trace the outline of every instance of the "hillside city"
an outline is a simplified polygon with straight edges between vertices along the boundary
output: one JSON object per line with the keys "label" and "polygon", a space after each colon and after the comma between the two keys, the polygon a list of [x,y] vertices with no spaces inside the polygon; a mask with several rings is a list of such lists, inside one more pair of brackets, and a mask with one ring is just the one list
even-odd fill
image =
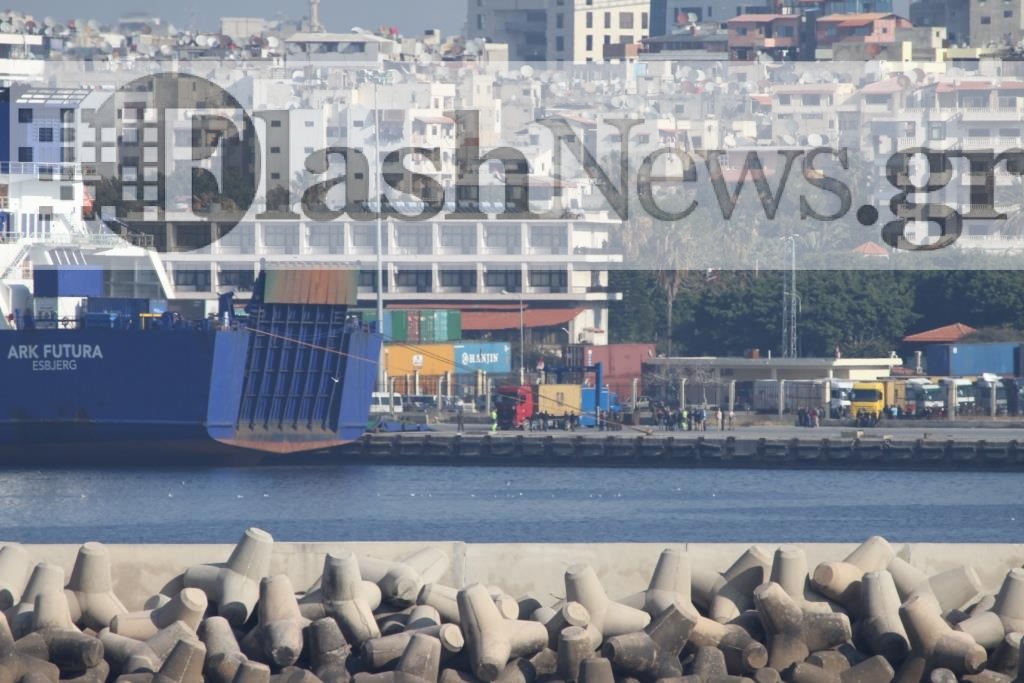
{"label": "hillside city", "polygon": [[[104,265],[103,295],[134,314],[170,310],[193,317],[216,316],[222,294],[251,294],[261,261],[345,265],[358,269],[358,310],[387,337],[379,390],[423,397],[490,396],[498,385],[593,384],[595,363],[602,363],[602,384],[635,409],[642,394],[664,402],[754,407],[759,382],[771,383],[780,407],[806,388],[819,404],[863,381],[916,376],[934,393],[943,378],[972,384],[1021,374],[1024,286],[1013,261],[1024,246],[1020,149],[1024,135],[1024,0],[896,0],[468,0],[461,34],[324,25],[315,0],[302,18],[221,17],[216,32],[178,27],[156,15],[128,15],[113,21],[0,11],[1,125],[7,137],[0,144],[0,311],[7,326],[18,327],[27,311],[41,324],[66,325],[83,316],[83,298],[70,291],[31,292],[37,269],[60,264]],[[192,74],[227,90],[254,122],[264,148],[251,165],[211,156],[196,165],[221,172],[178,181],[137,151],[125,153],[125,145],[148,142],[147,107],[162,98],[130,83],[162,72]],[[921,148],[962,160],[976,150],[1009,154],[986,186],[975,160],[937,188],[943,203],[965,219],[945,249],[917,257],[909,245],[942,242],[930,229],[887,238],[880,216],[896,211],[891,166],[904,150]],[[594,166],[614,170],[627,155],[634,169],[665,150],[651,185],[696,162],[707,193],[687,223],[701,230],[673,232],[685,220],[624,212],[606,183],[595,181]],[[790,191],[771,212],[766,203],[791,171],[778,158],[816,148],[849,150],[855,207],[812,221]],[[323,149],[359,149],[372,181],[359,211],[329,211],[329,187],[315,184],[335,163]],[[113,181],[96,118],[114,91],[131,105],[115,118],[122,165]],[[569,167],[538,122],[553,116],[577,133],[593,159]],[[173,142],[196,145],[187,109],[209,97],[182,95]],[[404,144],[436,152],[435,159],[411,158],[387,180],[387,152]],[[1016,411],[1018,388],[1003,381],[992,410]],[[476,144],[478,172],[467,177],[460,149]],[[395,187],[405,179],[406,196],[381,204],[382,183]],[[644,209],[682,196],[674,186],[650,198]],[[728,218],[722,194],[747,183]],[[376,321],[378,239],[384,319]],[[612,119],[636,118],[625,136]],[[345,178],[364,180],[346,156]],[[803,166],[802,180],[813,185],[819,171]],[[909,398],[883,402],[913,412]]]}

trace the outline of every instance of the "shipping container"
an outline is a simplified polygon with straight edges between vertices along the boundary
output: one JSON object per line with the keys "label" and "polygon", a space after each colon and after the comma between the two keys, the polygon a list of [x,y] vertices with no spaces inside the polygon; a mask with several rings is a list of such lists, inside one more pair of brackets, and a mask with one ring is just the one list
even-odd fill
{"label": "shipping container", "polygon": [[418,370],[421,377],[431,377],[443,375],[448,372],[453,372],[455,367],[453,345],[448,343],[428,344],[400,344],[394,343],[385,345],[385,366],[389,375],[395,377],[411,376]]}
{"label": "shipping container", "polygon": [[511,361],[510,344],[501,342],[465,342],[454,345],[454,358],[456,365],[455,372],[459,374],[470,374],[479,370],[492,374],[511,373]]}
{"label": "shipping container", "polygon": [[[800,409],[819,408],[824,408],[827,403],[826,397],[828,389],[827,383],[822,380],[788,380],[783,383],[784,401],[784,412],[790,413]],[[753,384],[753,394],[752,399],[753,409],[758,412],[777,412],[779,408],[779,380],[755,380]]]}
{"label": "shipping container", "polygon": [[33,269],[33,292],[35,296],[45,298],[68,297],[84,297],[101,296],[103,292],[103,269],[96,266],[71,266],[49,267],[41,266]]}
{"label": "shipping container", "polygon": [[582,402],[582,386],[575,384],[542,384],[537,386],[538,405],[537,412],[553,416],[559,416],[571,414],[580,415]]}
{"label": "shipping container", "polygon": [[431,310],[418,310],[419,320],[419,341],[427,343],[437,341],[435,323],[435,311]]}
{"label": "shipping container", "polygon": [[642,363],[655,355],[655,344],[634,343],[630,344],[592,345],[574,344],[567,347],[566,365],[570,367],[577,367],[593,365],[599,362],[603,364],[603,372],[606,376],[629,377],[641,377]]}
{"label": "shipping container", "polygon": [[925,356],[928,374],[947,376],[973,376],[989,373],[1000,375],[1013,375],[1019,370],[1016,363],[1020,342],[997,342],[999,343],[955,344],[937,344],[928,346]]}
{"label": "shipping container", "polygon": [[358,271],[346,269],[295,269],[269,271],[265,272],[265,302],[275,304],[324,304],[352,306],[356,305],[358,286]]}
{"label": "shipping container", "polygon": [[420,325],[420,318],[419,311],[405,311],[405,318],[407,322],[407,333],[406,340],[410,342],[421,342]]}
{"label": "shipping container", "polygon": [[409,341],[408,330],[408,321],[405,311],[385,311],[385,315],[391,317],[391,333],[388,338],[395,341]]}
{"label": "shipping container", "polygon": [[448,340],[458,340],[462,339],[462,332],[461,311],[457,310],[449,310],[447,318],[447,334]]}

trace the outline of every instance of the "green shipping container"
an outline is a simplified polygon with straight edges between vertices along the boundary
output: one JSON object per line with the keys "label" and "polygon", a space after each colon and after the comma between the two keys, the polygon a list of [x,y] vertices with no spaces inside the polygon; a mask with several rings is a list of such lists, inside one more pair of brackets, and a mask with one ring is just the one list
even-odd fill
{"label": "green shipping container", "polygon": [[448,341],[453,341],[461,340],[462,336],[461,319],[461,311],[457,310],[449,310],[447,317],[447,328],[446,332]]}
{"label": "green shipping container", "polygon": [[435,312],[431,310],[421,310],[419,313],[419,328],[420,340],[424,342],[432,342],[436,341],[435,326]]}
{"label": "green shipping container", "polygon": [[391,316],[391,340],[402,342],[408,341],[408,330],[407,315],[406,311],[390,310],[385,313]]}
{"label": "green shipping container", "polygon": [[447,322],[448,310],[439,310],[435,312],[435,331],[436,341],[441,342],[451,341],[450,340],[447,334]]}

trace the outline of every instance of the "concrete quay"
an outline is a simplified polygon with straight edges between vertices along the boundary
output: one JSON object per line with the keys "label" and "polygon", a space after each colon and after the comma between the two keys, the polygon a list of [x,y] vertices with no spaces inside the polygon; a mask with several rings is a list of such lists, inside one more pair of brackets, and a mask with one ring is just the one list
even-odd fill
{"label": "concrete quay", "polygon": [[339,459],[354,463],[394,464],[659,467],[950,470],[1024,471],[1024,430],[1010,429],[892,430],[807,429],[791,428],[752,428],[728,432],[660,432],[642,433],[634,431],[599,432],[457,433],[443,432],[370,434],[338,451]]}

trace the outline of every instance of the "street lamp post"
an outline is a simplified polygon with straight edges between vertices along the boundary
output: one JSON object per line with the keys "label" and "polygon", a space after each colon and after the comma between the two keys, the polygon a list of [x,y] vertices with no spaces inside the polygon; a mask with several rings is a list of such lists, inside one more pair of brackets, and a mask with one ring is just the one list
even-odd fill
{"label": "street lamp post", "polygon": [[524,361],[525,355],[525,340],[524,307],[524,284],[521,281],[519,291],[520,334],[520,385],[525,385],[525,365]]}
{"label": "street lamp post", "polygon": [[[519,291],[519,311],[520,315],[519,334],[520,341],[519,358],[519,379],[520,385],[525,385],[525,331],[524,310],[525,306],[522,282]],[[502,289],[501,295],[508,295],[512,293],[507,290]]]}

